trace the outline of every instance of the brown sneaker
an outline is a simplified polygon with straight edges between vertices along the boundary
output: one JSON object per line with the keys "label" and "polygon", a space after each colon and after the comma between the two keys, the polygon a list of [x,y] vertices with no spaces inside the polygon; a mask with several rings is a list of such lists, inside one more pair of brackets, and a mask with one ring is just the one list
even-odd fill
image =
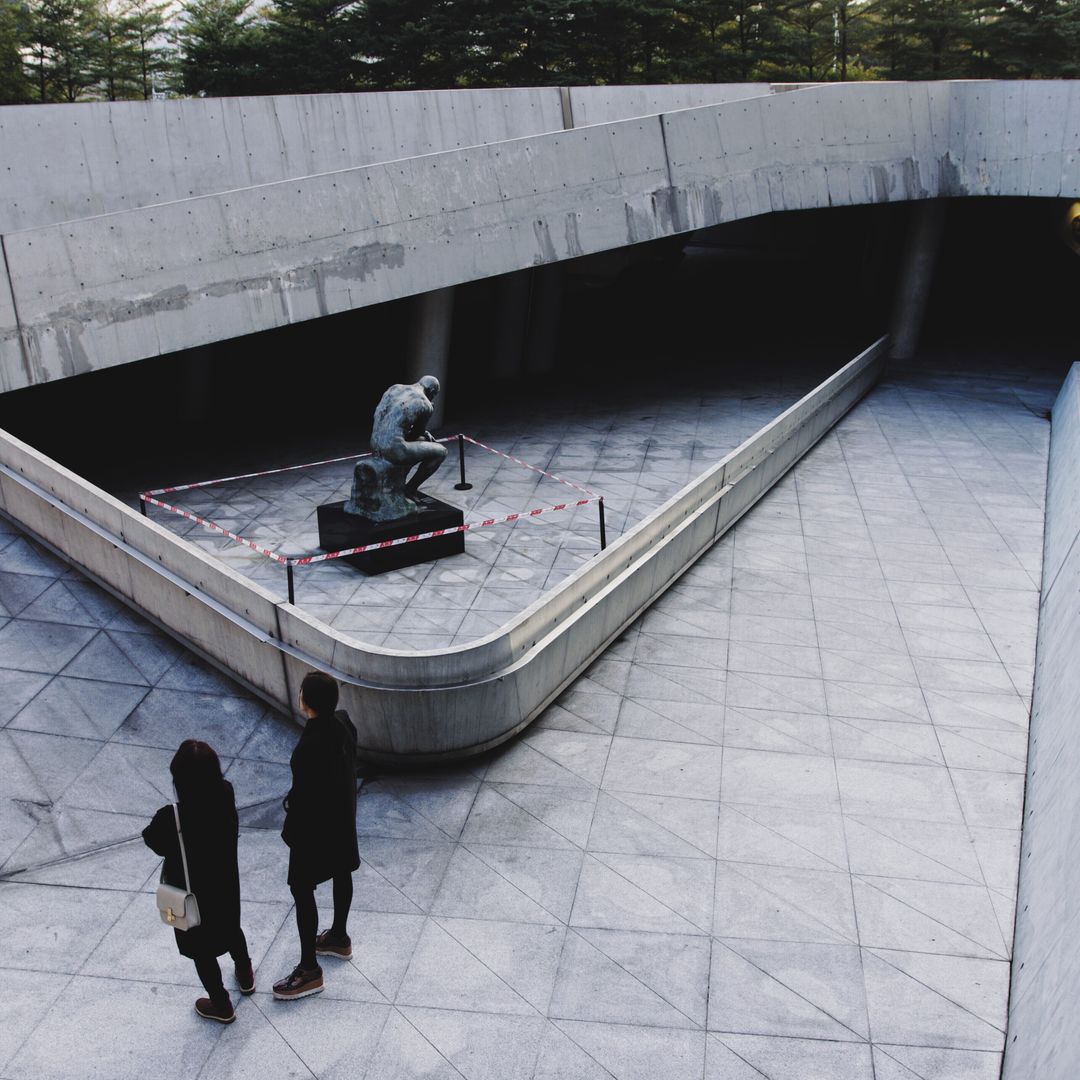
{"label": "brown sneaker", "polygon": [[246,997],[254,993],[256,988],[255,981],[255,977],[251,960],[250,959],[244,964],[236,964],[234,968],[234,972],[240,993]]}
{"label": "brown sneaker", "polygon": [[288,977],[274,984],[273,989],[273,996],[280,1000],[292,1000],[322,992],[324,988],[322,968],[318,966],[311,970],[306,970],[298,965]]}
{"label": "brown sneaker", "polygon": [[231,1024],[235,1019],[235,1013],[230,1000],[219,1006],[208,997],[198,998],[195,1004],[195,1010],[199,1016],[225,1024]]}
{"label": "brown sneaker", "polygon": [[348,935],[335,935],[328,929],[318,934],[316,938],[316,953],[322,955],[331,955],[347,959],[352,956],[351,940]]}

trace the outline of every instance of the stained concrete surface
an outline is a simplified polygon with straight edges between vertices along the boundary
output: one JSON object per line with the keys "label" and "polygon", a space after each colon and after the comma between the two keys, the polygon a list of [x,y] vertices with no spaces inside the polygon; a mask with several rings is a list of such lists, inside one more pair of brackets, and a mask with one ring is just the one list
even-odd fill
{"label": "stained concrete surface", "polygon": [[[265,991],[297,958],[277,809],[296,730],[9,527],[0,541],[0,676],[6,686],[0,747],[5,782],[0,822],[1,1078],[144,1077],[168,1062],[175,1077],[306,1076],[553,1078],[580,1077],[808,1080],[996,1078],[1003,1040],[1038,598],[1049,404],[1060,380],[1025,371],[897,373],[861,404],[515,743],[465,765],[433,774],[367,776],[358,805],[362,855],[351,926],[354,960],[326,965],[327,993],[301,1003],[276,1003]],[[261,988],[225,1030],[194,1016],[195,978],[152,909],[157,860],[131,838],[168,795],[167,762],[177,741],[193,734],[217,744],[244,809],[240,849],[244,912]]]}

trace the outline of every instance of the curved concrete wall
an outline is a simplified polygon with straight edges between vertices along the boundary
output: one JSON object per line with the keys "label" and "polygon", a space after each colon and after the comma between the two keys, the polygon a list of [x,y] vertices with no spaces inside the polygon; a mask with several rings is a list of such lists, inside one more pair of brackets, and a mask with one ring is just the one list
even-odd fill
{"label": "curved concrete wall", "polygon": [[361,747],[370,758],[417,761],[478,752],[511,736],[534,717],[675,579],[787,471],[877,380],[884,350],[883,338],[748,440],[499,631],[468,645],[424,652],[408,652],[363,645],[277,598],[9,435],[0,433],[0,508],[113,589],[286,710],[291,709],[300,680],[312,666],[331,672],[343,682],[343,700],[358,722]]}
{"label": "curved concrete wall", "polygon": [[1080,954],[1075,946],[1080,934],[1080,363],[1073,367],[1055,404],[1052,417],[1042,589],[1030,738],[1008,1034],[1003,1080],[1072,1080],[1080,1074],[1080,1031],[1074,1021],[1080,994]]}
{"label": "curved concrete wall", "polygon": [[0,329],[0,389],[11,389],[511,271],[663,237],[769,211],[969,195],[1075,196],[1080,193],[1080,84],[1072,82],[837,84],[530,137],[253,187],[9,234],[2,239],[15,304]]}

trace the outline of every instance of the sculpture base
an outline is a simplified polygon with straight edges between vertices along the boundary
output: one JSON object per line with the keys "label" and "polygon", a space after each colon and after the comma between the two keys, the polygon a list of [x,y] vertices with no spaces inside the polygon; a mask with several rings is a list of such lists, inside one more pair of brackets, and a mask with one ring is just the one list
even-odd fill
{"label": "sculpture base", "polygon": [[[415,498],[421,505],[419,512],[392,521],[377,522],[361,516],[344,513],[344,501],[317,506],[317,516],[320,548],[324,551],[336,551],[462,525],[464,521],[462,510],[420,492]],[[343,557],[344,561],[372,575],[450,556],[464,552],[464,532],[452,534]]]}

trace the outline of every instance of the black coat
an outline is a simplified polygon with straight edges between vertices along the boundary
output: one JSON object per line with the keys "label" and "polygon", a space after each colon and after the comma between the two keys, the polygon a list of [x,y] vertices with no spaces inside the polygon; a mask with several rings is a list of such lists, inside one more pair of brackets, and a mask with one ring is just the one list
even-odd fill
{"label": "black coat", "polygon": [[314,885],[341,873],[351,872],[360,865],[356,829],[356,730],[346,712],[340,711],[332,715],[318,715],[308,720],[291,757],[292,785],[284,801],[286,816],[281,836],[290,849],[289,885]]}
{"label": "black coat", "polygon": [[[180,803],[179,809],[190,876],[190,887],[198,903],[201,919],[199,927],[184,931],[174,931],[179,953],[190,958],[222,955],[234,945],[240,925],[240,892],[237,859],[238,821],[232,785],[225,781],[223,798],[212,802]],[[164,858],[164,880],[171,885],[184,887],[184,876],[172,805],[160,807],[142,834],[146,845]]]}

